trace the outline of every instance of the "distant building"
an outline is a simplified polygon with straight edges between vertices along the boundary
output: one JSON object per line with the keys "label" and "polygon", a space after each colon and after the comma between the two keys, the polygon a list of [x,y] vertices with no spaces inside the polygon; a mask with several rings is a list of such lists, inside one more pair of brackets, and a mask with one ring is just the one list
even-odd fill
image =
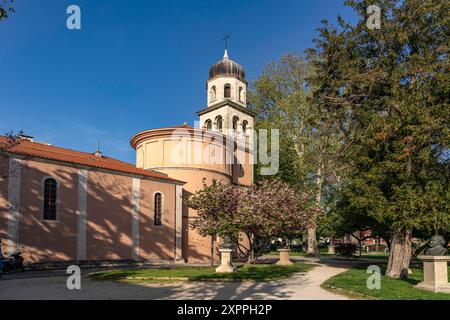
{"label": "distant building", "polygon": [[[387,245],[386,241],[380,237],[376,236],[372,238],[372,234],[371,230],[368,230],[354,234],[359,238],[365,238],[362,242],[363,250],[373,252],[380,252],[386,251]],[[353,236],[349,234],[342,237],[332,238],[332,244],[335,245],[349,243],[359,245],[358,240]]]}

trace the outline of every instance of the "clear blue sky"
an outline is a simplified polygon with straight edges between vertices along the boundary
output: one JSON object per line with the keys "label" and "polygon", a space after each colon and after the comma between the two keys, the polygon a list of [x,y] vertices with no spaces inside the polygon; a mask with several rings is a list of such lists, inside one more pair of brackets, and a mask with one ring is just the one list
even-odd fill
{"label": "clear blue sky", "polygon": [[[0,133],[22,130],[38,140],[56,145],[88,152],[95,152],[97,139],[101,140],[103,154],[134,163],[134,151],[129,145],[130,136],[141,130],[180,124],[187,120],[191,125],[197,118],[194,112],[206,106],[205,84],[210,66],[223,57],[223,44],[221,39],[225,33],[230,33],[229,48],[230,58],[244,66],[249,83],[259,75],[264,65],[289,52],[302,52],[311,46],[321,20],[326,19],[335,22],[338,13],[350,20],[354,17],[352,10],[343,6],[343,0],[306,0],[272,1],[264,0],[246,1],[242,0],[210,1],[188,0],[182,1],[44,0],[37,1],[15,0],[16,13],[0,24]],[[66,8],[71,4],[79,4],[82,14],[82,30],[71,30],[66,29]]]}

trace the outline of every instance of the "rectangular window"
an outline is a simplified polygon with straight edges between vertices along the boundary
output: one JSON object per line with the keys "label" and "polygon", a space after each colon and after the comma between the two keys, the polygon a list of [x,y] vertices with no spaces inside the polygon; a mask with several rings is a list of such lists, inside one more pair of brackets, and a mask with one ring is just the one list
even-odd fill
{"label": "rectangular window", "polygon": [[56,220],[57,206],[57,181],[51,178],[49,178],[45,180],[44,185],[44,194],[43,219],[46,220]]}
{"label": "rectangular window", "polygon": [[157,226],[161,226],[162,224],[162,197],[161,193],[155,193],[154,198],[154,225]]}

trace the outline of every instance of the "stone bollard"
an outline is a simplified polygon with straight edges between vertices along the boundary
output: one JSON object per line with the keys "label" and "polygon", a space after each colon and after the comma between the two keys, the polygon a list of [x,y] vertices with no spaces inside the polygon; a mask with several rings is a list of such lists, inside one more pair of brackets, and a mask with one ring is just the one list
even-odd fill
{"label": "stone bollard", "polygon": [[447,264],[450,260],[450,256],[437,256],[419,255],[418,257],[423,263],[423,273],[424,271],[423,281],[413,287],[433,292],[438,293],[436,292],[450,293],[450,285],[448,281],[448,268]]}
{"label": "stone bollard", "polygon": [[216,268],[216,272],[219,273],[230,273],[234,272],[234,269],[232,265],[232,258],[231,254],[233,249],[223,248],[218,250],[221,254],[221,264],[220,266]]}
{"label": "stone bollard", "polygon": [[329,245],[328,248],[328,254],[330,254],[334,255],[335,253],[334,245]]}
{"label": "stone bollard", "polygon": [[290,261],[290,249],[279,249],[277,250],[279,253],[279,261],[275,264],[279,265],[288,266],[286,265],[290,265],[294,264]]}

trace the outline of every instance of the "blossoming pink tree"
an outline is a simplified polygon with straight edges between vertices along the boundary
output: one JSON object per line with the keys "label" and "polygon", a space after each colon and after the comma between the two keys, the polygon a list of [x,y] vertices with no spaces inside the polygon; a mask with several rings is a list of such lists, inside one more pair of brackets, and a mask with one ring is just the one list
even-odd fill
{"label": "blossoming pink tree", "polygon": [[231,241],[237,249],[239,254],[246,257],[249,263],[253,263],[264,251],[273,240],[285,239],[306,229],[311,222],[311,218],[322,211],[314,206],[314,193],[297,193],[285,183],[278,180],[265,180],[258,184],[250,187],[216,184],[208,186],[194,194],[190,199],[185,199],[188,206],[198,211],[198,216],[192,221],[191,226],[204,236],[218,235]]}

